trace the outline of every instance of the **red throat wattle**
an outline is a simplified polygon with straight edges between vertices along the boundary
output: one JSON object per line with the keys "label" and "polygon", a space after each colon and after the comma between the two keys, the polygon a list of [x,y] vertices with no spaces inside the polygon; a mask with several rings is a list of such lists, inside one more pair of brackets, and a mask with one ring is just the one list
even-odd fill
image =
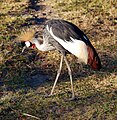
{"label": "red throat wattle", "polygon": [[30,47],[35,48],[36,47],[35,44],[31,44],[33,45]]}

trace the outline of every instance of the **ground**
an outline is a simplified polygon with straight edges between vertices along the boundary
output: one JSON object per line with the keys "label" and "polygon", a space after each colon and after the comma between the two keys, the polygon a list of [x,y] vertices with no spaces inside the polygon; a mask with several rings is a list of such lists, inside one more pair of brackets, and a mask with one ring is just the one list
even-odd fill
{"label": "ground", "polygon": [[[117,49],[117,41],[116,37],[117,19],[116,0],[81,0],[83,1],[75,0],[48,0],[43,1],[37,0],[2,0],[0,3],[0,47],[1,54],[0,52],[0,120],[14,120],[57,119],[72,120],[70,119],[81,120],[117,120]],[[37,28],[42,34],[43,27],[46,21],[54,18],[65,19],[77,25],[80,29],[86,33],[93,45],[96,49],[99,54],[101,61],[102,65],[102,69],[99,71],[95,71],[91,70],[89,66],[80,64],[78,63],[78,59],[71,55],[67,56],[72,70],[73,76],[73,80],[76,98],[76,100],[72,101],[66,100],[71,97],[71,93],[69,77],[67,71],[65,64],[64,64],[60,78],[55,89],[54,95],[50,97],[45,97],[45,95],[49,94],[51,90],[56,74],[56,72],[59,66],[60,56],[59,52],[55,51],[49,52],[41,52],[36,49],[28,49],[22,54],[21,52],[22,48],[20,43],[17,40],[17,36],[24,30],[28,28]]]}

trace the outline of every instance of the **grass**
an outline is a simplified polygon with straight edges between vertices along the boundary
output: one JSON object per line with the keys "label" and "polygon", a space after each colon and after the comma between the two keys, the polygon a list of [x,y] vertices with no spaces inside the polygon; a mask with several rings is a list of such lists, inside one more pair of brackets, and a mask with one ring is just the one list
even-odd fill
{"label": "grass", "polygon": [[[56,0],[49,0],[44,2],[44,5],[48,5],[52,9],[52,13],[46,11],[46,17],[54,16],[53,13],[58,14],[58,17],[72,22],[81,28],[87,35],[97,50],[99,54],[103,66],[100,71],[95,71],[91,70],[88,66],[83,65],[79,65],[77,58],[68,54],[69,62],[73,72],[74,86],[75,92],[77,99],[74,101],[67,101],[65,100],[71,96],[70,84],[69,80],[66,66],[64,65],[60,79],[55,89],[55,95],[47,98],[43,96],[48,93],[50,93],[59,64],[60,55],[56,52],[38,52],[37,50],[27,49],[23,55],[21,55],[21,45],[15,41],[22,30],[28,27],[35,27],[39,28],[35,21],[31,21],[35,15],[40,18],[39,11],[29,7],[29,3],[25,0],[5,0],[0,2],[0,44],[0,99],[0,120],[19,120],[54,119],[62,119],[95,120],[116,120],[117,116],[117,54],[116,47],[117,49],[116,30],[117,18],[116,13],[117,13],[115,0],[87,0],[64,0],[60,1]],[[35,88],[30,87],[28,84],[25,84],[25,79],[36,73],[41,70],[46,74],[51,75],[51,80],[46,82]],[[42,1],[37,1],[38,5],[40,5]]]}

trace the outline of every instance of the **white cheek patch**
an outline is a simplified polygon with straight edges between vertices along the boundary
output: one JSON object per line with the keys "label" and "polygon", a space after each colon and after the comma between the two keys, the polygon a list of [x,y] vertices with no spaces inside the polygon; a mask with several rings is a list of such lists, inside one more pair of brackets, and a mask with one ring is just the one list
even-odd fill
{"label": "white cheek patch", "polygon": [[29,41],[26,41],[25,43],[26,47],[30,47],[30,45],[31,45]]}

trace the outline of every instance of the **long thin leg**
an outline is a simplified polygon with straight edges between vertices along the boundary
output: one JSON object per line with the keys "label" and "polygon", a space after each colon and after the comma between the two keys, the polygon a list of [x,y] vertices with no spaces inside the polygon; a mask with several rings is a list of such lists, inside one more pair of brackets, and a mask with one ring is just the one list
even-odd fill
{"label": "long thin leg", "polygon": [[55,81],[51,91],[50,95],[52,95],[55,87],[58,79],[60,75],[62,67],[62,64],[64,56],[62,54],[61,59],[59,69],[58,69]]}
{"label": "long thin leg", "polygon": [[68,71],[70,78],[71,84],[72,94],[72,98],[70,100],[76,99],[75,98],[75,97],[73,85],[72,75],[70,67],[67,60],[65,56],[64,55],[64,59],[68,69]]}

